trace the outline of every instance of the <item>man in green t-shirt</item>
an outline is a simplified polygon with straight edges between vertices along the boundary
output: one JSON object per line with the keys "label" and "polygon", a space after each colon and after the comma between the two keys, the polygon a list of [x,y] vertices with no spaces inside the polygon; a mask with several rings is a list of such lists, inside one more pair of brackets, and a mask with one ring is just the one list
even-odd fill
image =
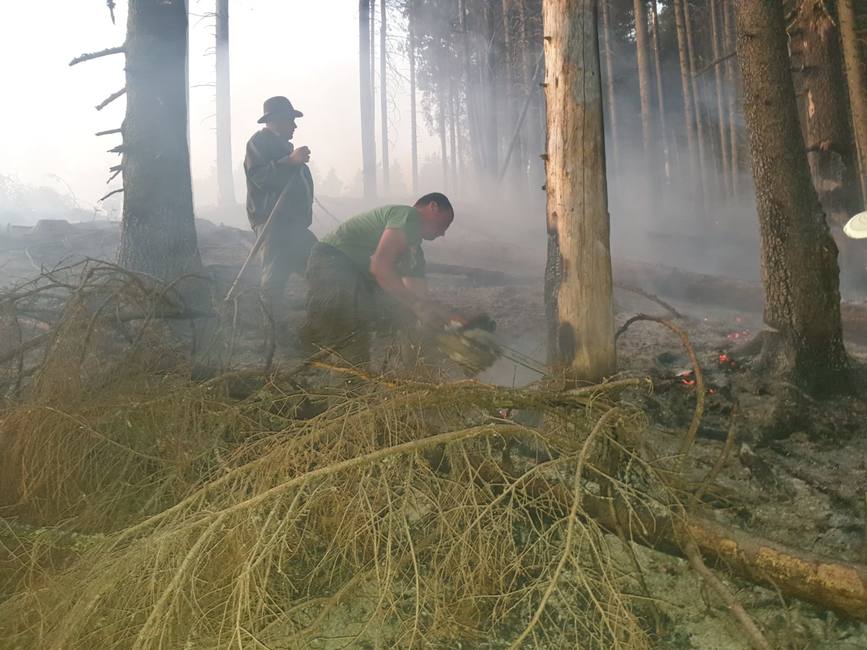
{"label": "man in green t-shirt", "polygon": [[425,262],[421,247],[423,239],[430,241],[444,235],[454,218],[453,206],[443,194],[431,193],[420,198],[414,206],[396,205],[383,206],[353,217],[314,246],[308,263],[307,276],[309,290],[307,304],[307,319],[302,329],[302,339],[313,346],[338,348],[346,359],[355,363],[365,363],[369,358],[372,323],[380,317],[377,294],[383,293],[411,312],[425,324],[435,327],[463,320],[429,297],[425,276]]}

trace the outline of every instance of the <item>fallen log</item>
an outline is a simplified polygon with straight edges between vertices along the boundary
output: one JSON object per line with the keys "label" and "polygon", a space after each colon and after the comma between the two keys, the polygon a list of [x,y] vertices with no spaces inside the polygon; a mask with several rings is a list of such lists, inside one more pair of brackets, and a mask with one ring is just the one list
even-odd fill
{"label": "fallen log", "polygon": [[[612,534],[630,530],[634,542],[670,555],[685,557],[683,549],[686,539],[693,542],[705,560],[753,583],[778,590],[782,595],[804,601],[858,620],[867,621],[867,566],[839,561],[783,545],[719,523],[703,515],[691,514],[684,517],[664,516],[601,497],[585,493],[582,502],[584,515]],[[571,489],[540,477],[522,481],[522,490],[532,497],[552,504],[565,514],[569,511],[572,500]],[[502,483],[504,477],[512,478],[500,465],[476,458],[474,464],[481,479],[492,484]]]}
{"label": "fallen log", "polygon": [[[764,304],[764,293],[761,285],[736,279],[699,273],[661,265],[616,261],[613,267],[615,281],[633,286],[667,299],[761,314]],[[847,340],[861,344],[867,344],[867,305],[843,302],[841,308],[844,336]]]}

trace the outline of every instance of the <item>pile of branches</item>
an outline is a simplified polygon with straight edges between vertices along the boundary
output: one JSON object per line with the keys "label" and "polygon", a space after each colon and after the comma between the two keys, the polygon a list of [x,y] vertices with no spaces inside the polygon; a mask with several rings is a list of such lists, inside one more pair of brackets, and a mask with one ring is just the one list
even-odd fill
{"label": "pile of branches", "polygon": [[[233,396],[233,382],[262,371],[240,371],[194,382],[184,363],[173,361],[172,330],[157,315],[183,309],[167,287],[157,287],[108,265],[92,263],[77,284],[56,276],[13,294],[18,320],[29,296],[63,291],[38,359],[21,363],[26,336],[15,351],[16,369],[8,380],[18,390],[0,414],[0,634],[13,647],[67,648],[132,647],[445,647],[485,638],[487,647],[650,648],[654,609],[632,541],[682,554],[736,614],[756,647],[770,647],[726,587],[705,566],[701,556],[726,560],[737,574],[852,613],[867,601],[853,585],[860,568],[827,563],[814,567],[822,585],[791,573],[785,548],[731,534],[692,514],[722,460],[699,486],[685,486],[679,478],[696,433],[701,404],[676,457],[656,458],[646,445],[648,422],[630,394],[651,388],[643,378],[627,377],[576,388],[554,382],[520,390],[463,382],[383,378],[319,360],[319,370],[354,381],[325,384],[300,381],[295,371],[273,371],[242,399]],[[777,553],[757,571],[752,556]],[[800,592],[785,580],[805,582],[812,592]],[[512,418],[515,410],[536,415],[532,420]],[[799,556],[799,572],[812,567]]]}

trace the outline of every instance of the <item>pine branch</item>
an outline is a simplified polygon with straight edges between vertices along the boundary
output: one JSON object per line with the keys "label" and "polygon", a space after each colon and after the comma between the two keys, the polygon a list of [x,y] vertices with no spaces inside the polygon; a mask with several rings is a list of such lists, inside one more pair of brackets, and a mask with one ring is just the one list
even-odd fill
{"label": "pine branch", "polygon": [[108,48],[101,51],[90,53],[86,53],[79,56],[70,61],[69,66],[74,66],[80,63],[111,55],[125,52],[125,46],[118,46],[116,47]]}
{"label": "pine branch", "polygon": [[120,90],[116,92],[111,95],[98,105],[96,106],[96,110],[100,111],[112,102],[126,93],[126,86]]}
{"label": "pine branch", "polygon": [[121,144],[106,151],[109,153],[115,153],[119,154],[123,153],[123,152],[125,148],[123,144]]}
{"label": "pine branch", "polygon": [[116,5],[114,1],[115,0],[107,0],[106,4],[109,10],[112,23],[116,25],[114,9]]}
{"label": "pine branch", "polygon": [[106,183],[109,184],[113,180],[122,172],[123,166],[121,165],[117,165],[110,168],[108,171],[113,172]]}
{"label": "pine branch", "polygon": [[95,133],[95,136],[102,136],[112,134],[122,133],[122,128],[118,128],[114,129],[106,130]]}

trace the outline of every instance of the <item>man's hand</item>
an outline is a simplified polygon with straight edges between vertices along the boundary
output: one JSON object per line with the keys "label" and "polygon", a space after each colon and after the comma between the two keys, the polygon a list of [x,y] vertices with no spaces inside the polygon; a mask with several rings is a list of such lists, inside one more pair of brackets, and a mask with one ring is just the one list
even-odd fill
{"label": "man's hand", "polygon": [[285,164],[295,166],[299,166],[309,162],[311,153],[310,148],[306,146],[302,146],[295,149],[292,154],[286,156],[279,161],[280,164]]}

